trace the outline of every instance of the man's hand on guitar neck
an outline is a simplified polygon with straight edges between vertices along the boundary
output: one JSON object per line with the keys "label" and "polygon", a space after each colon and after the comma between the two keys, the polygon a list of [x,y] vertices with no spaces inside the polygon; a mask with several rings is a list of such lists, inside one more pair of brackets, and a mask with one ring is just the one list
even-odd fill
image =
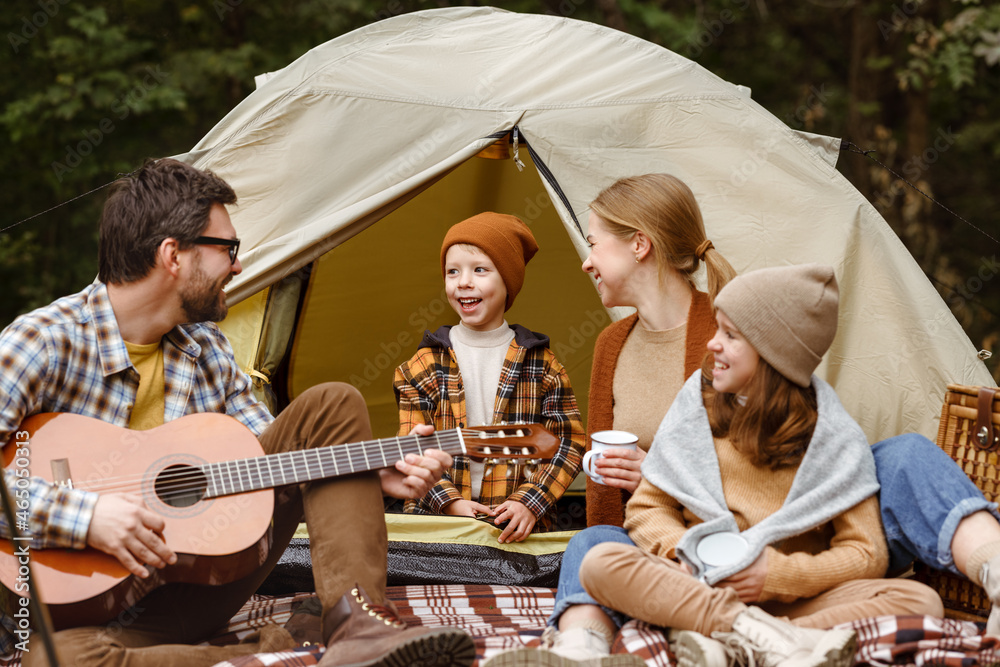
{"label": "man's hand on guitar neck", "polygon": [[[379,469],[379,472],[383,494],[397,498],[408,499],[417,499],[422,497],[441,479],[443,472],[452,466],[452,456],[444,451],[433,449],[424,450],[423,455],[407,454],[405,460],[396,462],[394,468]],[[434,432],[433,425],[416,425],[408,435],[428,436]]]}
{"label": "man's hand on guitar neck", "polygon": [[96,504],[87,535],[88,545],[116,557],[131,573],[143,578],[148,576],[147,564],[159,568],[176,562],[177,556],[164,542],[162,535],[165,524],[164,519],[147,509],[139,496],[134,494],[112,493],[101,495]]}

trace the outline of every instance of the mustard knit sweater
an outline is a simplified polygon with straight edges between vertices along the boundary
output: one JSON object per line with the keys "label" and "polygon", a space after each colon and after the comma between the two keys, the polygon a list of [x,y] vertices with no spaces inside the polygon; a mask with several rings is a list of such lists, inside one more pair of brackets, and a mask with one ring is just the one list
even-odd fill
{"label": "mustard knit sweater", "polygon": [[[884,577],[888,562],[888,549],[883,533],[877,496],[872,496],[826,524],[775,546],[766,547],[768,571],[760,601],[774,600],[784,602],[813,597],[840,583],[852,580]],[[798,467],[789,466],[773,471],[769,467],[756,465],[724,438],[716,438],[715,443],[726,502],[742,532],[779,509],[789,492]],[[627,504],[625,525],[631,539],[642,549],[665,558],[674,558],[674,548],[687,528],[701,521],[671,497],[644,478]]]}

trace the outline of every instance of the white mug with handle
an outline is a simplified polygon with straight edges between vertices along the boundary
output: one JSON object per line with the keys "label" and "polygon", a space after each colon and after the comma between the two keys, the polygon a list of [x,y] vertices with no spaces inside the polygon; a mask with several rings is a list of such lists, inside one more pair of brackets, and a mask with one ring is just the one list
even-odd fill
{"label": "white mug with handle", "polygon": [[713,569],[733,564],[744,558],[749,548],[749,543],[740,534],[727,532],[720,532],[707,535],[698,542],[695,551],[705,568],[698,580],[704,582],[708,573]]}
{"label": "white mug with handle", "polygon": [[597,483],[604,484],[603,476],[597,474],[592,467],[595,461],[595,457],[602,456],[605,450],[612,448],[622,448],[636,451],[638,438],[635,434],[618,430],[606,430],[597,432],[591,435],[591,449],[584,454],[582,466],[583,471]]}

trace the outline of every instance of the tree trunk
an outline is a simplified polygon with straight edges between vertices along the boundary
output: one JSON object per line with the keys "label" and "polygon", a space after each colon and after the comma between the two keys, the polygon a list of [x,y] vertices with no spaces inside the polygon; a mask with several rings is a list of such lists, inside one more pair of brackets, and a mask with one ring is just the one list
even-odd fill
{"label": "tree trunk", "polygon": [[[880,75],[868,66],[869,59],[878,54],[878,38],[877,23],[870,14],[865,2],[856,2],[851,13],[848,80],[849,104],[845,137],[864,150],[875,148],[877,119],[873,113],[873,105],[878,102],[879,82]],[[874,192],[870,168],[872,162],[857,156],[845,165],[845,173],[858,190],[871,200]]]}
{"label": "tree trunk", "polygon": [[[926,86],[920,90],[910,90],[905,97],[906,111],[906,133],[903,151],[899,158],[900,162],[899,171],[906,180],[930,196],[929,171],[937,156],[928,151],[929,127],[929,95]],[[937,234],[929,210],[932,202],[904,182],[905,195],[899,198],[898,205],[902,207],[901,216],[904,226],[906,243],[926,274],[935,275],[937,266]]]}

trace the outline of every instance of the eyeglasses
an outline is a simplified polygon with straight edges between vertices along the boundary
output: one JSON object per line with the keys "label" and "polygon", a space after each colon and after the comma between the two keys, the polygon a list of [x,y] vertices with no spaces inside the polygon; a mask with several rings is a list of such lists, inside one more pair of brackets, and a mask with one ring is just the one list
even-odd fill
{"label": "eyeglasses", "polygon": [[227,247],[230,260],[234,266],[236,260],[238,251],[240,246],[240,239],[227,239],[215,237],[203,236],[199,236],[190,242],[196,245],[218,245]]}

